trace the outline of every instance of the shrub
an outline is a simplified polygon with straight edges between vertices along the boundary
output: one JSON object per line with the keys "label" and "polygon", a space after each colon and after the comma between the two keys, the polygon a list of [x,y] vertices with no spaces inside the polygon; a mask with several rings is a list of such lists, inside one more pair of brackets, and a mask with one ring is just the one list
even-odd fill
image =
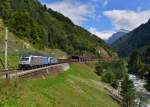
{"label": "shrub", "polygon": [[103,73],[102,77],[102,81],[107,82],[105,83],[113,84],[116,79],[116,78],[113,72],[111,71],[105,71],[107,72]]}
{"label": "shrub", "polygon": [[103,68],[100,64],[96,66],[96,74],[100,76],[102,75],[104,70],[103,69]]}

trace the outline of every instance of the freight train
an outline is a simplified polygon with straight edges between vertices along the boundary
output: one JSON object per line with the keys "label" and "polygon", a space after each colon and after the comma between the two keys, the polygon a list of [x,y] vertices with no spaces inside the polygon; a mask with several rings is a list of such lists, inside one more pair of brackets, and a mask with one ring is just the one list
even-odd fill
{"label": "freight train", "polygon": [[20,60],[19,69],[25,70],[28,69],[37,68],[46,66],[51,65],[58,63],[58,60],[55,58],[54,57],[42,56],[29,55],[27,56],[22,56]]}
{"label": "freight train", "polygon": [[70,58],[66,59],[57,59],[53,57],[43,56],[27,55],[29,56],[22,56],[20,60],[19,69],[24,70],[26,70],[36,68],[47,66],[56,64],[61,63],[66,63],[81,62],[92,61],[96,61],[96,58],[95,57],[79,56],[71,56]]}

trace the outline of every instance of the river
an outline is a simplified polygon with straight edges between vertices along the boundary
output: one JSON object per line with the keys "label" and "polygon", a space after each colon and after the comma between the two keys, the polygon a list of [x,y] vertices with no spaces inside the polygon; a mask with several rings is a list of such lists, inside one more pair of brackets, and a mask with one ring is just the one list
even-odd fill
{"label": "river", "polygon": [[[141,79],[134,75],[132,75],[130,74],[129,76],[132,81],[133,81],[136,91],[136,93],[141,93],[141,96],[145,98],[144,99],[148,100],[145,102],[143,103],[145,104],[141,104],[143,105],[139,107],[150,107],[150,92],[146,91],[145,87],[144,89],[145,81],[146,80]],[[138,96],[136,99],[137,104],[139,100],[140,100]]]}

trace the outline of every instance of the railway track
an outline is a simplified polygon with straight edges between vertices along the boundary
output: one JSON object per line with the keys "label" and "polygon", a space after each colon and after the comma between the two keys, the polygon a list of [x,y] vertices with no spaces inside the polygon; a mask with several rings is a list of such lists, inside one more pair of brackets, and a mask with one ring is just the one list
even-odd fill
{"label": "railway track", "polygon": [[[79,63],[79,61],[77,60],[70,60],[66,59],[68,60],[60,60],[59,63],[52,65],[47,66],[39,68],[27,70],[18,70],[12,69],[5,71],[3,69],[2,75],[1,75],[3,79],[5,79],[7,74],[8,74],[8,77],[11,78],[21,77],[25,75],[26,75],[40,71],[45,70],[45,71],[49,69],[54,67],[55,68],[59,66],[59,67],[64,66],[62,65],[67,63],[68,64],[75,63]],[[97,61],[95,60],[85,60],[87,61],[82,61],[82,63],[88,62],[89,61]]]}
{"label": "railway track", "polygon": [[63,67],[63,65],[66,63],[59,63],[61,64],[57,64],[44,67],[34,69],[28,70],[17,70],[7,71],[2,73],[2,78],[5,79],[6,78],[6,74],[8,74],[8,77],[11,78],[21,77],[26,75],[34,73],[40,71],[48,71],[50,68]]}

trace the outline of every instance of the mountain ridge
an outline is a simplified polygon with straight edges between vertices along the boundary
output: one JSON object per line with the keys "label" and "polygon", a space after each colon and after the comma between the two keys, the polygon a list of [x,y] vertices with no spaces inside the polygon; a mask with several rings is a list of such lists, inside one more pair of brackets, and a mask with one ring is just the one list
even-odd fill
{"label": "mountain ridge", "polygon": [[112,35],[106,42],[110,45],[112,44],[121,37],[125,35],[125,34],[129,32],[128,30],[120,29],[119,31],[113,34]]}
{"label": "mountain ridge", "polygon": [[124,36],[119,39],[114,43],[112,44],[112,48],[117,51],[120,56],[127,56],[133,51],[136,49],[143,48],[141,47],[149,46],[150,44],[150,19],[147,23],[143,24],[142,24],[138,27],[132,31],[128,33]]}

